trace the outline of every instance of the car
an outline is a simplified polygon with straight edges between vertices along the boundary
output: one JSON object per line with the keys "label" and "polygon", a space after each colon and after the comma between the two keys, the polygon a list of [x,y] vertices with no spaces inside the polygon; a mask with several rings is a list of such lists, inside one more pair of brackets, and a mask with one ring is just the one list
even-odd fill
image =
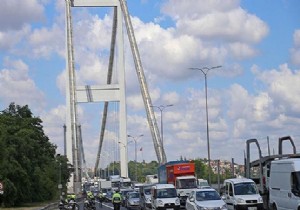
{"label": "car", "polygon": [[106,202],[112,202],[113,192],[112,191],[108,191],[105,197]]}
{"label": "car", "polygon": [[139,192],[140,200],[140,204],[141,210],[151,209],[151,187],[154,185],[152,184],[146,184],[142,186],[141,185]]}
{"label": "car", "polygon": [[215,189],[211,188],[206,188],[208,189],[194,189],[190,194],[186,202],[186,210],[195,210],[206,209],[210,209],[227,210],[227,206],[226,204]]}
{"label": "car", "polygon": [[135,191],[131,192],[128,192],[125,199],[125,207],[129,210],[135,209],[138,210],[140,209],[139,194],[139,192]]}
{"label": "car", "polygon": [[133,189],[121,189],[120,191],[122,198],[122,206],[125,206],[126,196],[128,192],[133,192]]}

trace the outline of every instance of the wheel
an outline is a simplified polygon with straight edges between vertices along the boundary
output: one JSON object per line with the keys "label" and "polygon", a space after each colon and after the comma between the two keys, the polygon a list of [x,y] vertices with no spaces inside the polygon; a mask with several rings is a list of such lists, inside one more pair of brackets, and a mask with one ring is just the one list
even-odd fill
{"label": "wheel", "polygon": [[275,202],[272,206],[272,208],[273,210],[277,210],[277,208]]}

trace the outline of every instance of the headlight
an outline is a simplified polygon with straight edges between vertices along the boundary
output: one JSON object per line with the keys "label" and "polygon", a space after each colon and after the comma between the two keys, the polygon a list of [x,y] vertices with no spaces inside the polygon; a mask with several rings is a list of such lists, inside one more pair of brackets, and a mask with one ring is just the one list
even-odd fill
{"label": "headlight", "polygon": [[176,198],[175,203],[175,205],[180,205],[180,199],[178,198]]}
{"label": "headlight", "polygon": [[237,200],[237,203],[245,203],[245,200],[241,198],[237,198],[236,202]]}
{"label": "headlight", "polygon": [[158,200],[157,203],[158,206],[164,206],[164,204],[162,200]]}
{"label": "headlight", "polygon": [[262,197],[259,197],[258,200],[259,203],[263,203],[263,201]]}
{"label": "headlight", "polygon": [[225,203],[221,208],[221,210],[227,210],[227,205]]}
{"label": "headlight", "polygon": [[197,205],[197,209],[200,210],[207,210],[207,208],[206,207],[198,206]]}

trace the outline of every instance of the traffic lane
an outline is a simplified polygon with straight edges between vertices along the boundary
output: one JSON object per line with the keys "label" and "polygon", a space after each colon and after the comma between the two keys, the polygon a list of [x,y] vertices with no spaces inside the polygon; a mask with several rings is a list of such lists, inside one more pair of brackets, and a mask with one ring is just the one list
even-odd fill
{"label": "traffic lane", "polygon": [[[100,204],[98,201],[96,205],[96,210],[112,210],[113,208],[113,204],[112,203],[104,202],[102,203],[102,207],[101,209]],[[120,209],[121,210],[128,210],[126,208],[121,206]]]}

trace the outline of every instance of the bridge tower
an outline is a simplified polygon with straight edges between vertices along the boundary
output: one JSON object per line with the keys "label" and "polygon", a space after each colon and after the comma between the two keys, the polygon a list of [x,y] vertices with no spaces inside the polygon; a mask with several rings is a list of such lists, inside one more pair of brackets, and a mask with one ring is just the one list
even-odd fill
{"label": "bridge tower", "polygon": [[[123,45],[123,34],[122,13],[118,0],[66,0],[66,25],[67,61],[66,66],[67,70],[66,101],[67,108],[66,119],[66,139],[67,157],[74,167],[74,173],[71,178],[70,183],[70,191],[77,193],[80,191],[81,183],[79,159],[80,157],[79,151],[80,151],[78,126],[77,107],[77,103],[87,103],[115,101],[119,102],[119,134],[120,138],[119,141],[125,145],[127,140],[126,123],[125,85],[124,54]],[[118,47],[117,50],[117,66],[118,84],[110,84],[99,86],[77,86],[75,72],[74,64],[73,41],[72,26],[71,7],[114,7],[116,12],[116,43]],[[127,155],[125,147],[120,147],[121,176],[128,177]],[[109,71],[112,71],[112,65],[110,65]]]}
{"label": "bridge tower", "polygon": [[[126,0],[66,0],[66,24],[67,62],[66,66],[67,70],[67,84],[66,88],[67,96],[66,139],[67,157],[74,167],[74,174],[70,181],[75,192],[76,193],[80,191],[81,180],[79,168],[81,168],[79,159],[80,157],[78,126],[77,107],[77,103],[82,103],[105,102],[99,146],[95,169],[98,167],[105,128],[105,120],[108,102],[113,101],[119,102],[119,135],[121,144],[126,145],[127,139],[126,126],[126,112],[125,89],[125,79],[123,39],[123,16],[126,27],[130,45],[135,65],[137,75],[150,129],[158,161],[161,165],[167,161],[160,134],[156,121],[151,100],[146,81],[138,49],[136,42],[130,16],[127,7]],[[112,32],[110,54],[108,71],[107,84],[100,86],[76,86],[76,80],[74,64],[72,29],[71,7],[114,7],[114,13],[113,28]],[[120,155],[121,177],[128,177],[127,152],[125,147],[120,147]],[[115,44],[117,44],[117,66],[118,84],[110,84],[112,71],[113,67]]]}

